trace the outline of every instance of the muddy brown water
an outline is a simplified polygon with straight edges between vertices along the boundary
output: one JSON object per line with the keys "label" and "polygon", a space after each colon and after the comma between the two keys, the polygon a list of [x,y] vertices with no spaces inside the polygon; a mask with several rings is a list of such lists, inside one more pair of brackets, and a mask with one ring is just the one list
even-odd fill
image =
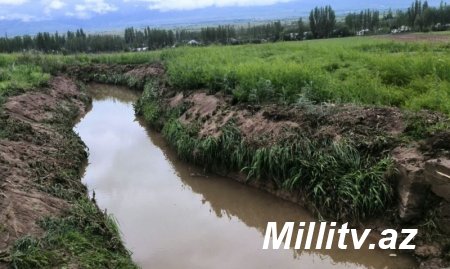
{"label": "muddy brown water", "polygon": [[316,221],[308,212],[296,205],[229,179],[205,173],[201,170],[178,160],[175,154],[167,145],[159,134],[145,128],[134,115],[133,104],[139,93],[123,88],[100,85],[90,85],[89,90],[94,100],[92,109],[75,128],[90,150],[89,163],[84,180],[90,191],[95,191],[98,205],[116,218],[126,246],[133,254],[134,261],[142,268],[191,268],[195,269],[228,268],[366,268],[380,269],[407,268],[416,268],[416,264],[410,257],[399,255],[392,257],[390,251],[372,250],[339,250],[335,248],[328,251],[262,250],[266,226],[269,221],[276,221],[281,225],[288,221],[305,222]]}

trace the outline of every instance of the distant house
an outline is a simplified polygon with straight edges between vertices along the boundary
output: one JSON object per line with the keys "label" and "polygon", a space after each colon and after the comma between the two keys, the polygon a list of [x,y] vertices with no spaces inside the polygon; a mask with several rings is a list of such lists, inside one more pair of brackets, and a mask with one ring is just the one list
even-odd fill
{"label": "distant house", "polygon": [[191,46],[200,46],[201,44],[201,43],[195,40],[190,40],[187,44]]}
{"label": "distant house", "polygon": [[368,29],[364,29],[359,31],[355,34],[358,36],[363,36],[369,33],[371,31]]}
{"label": "distant house", "polygon": [[397,29],[393,29],[391,32],[392,34],[396,34],[401,33],[410,32],[411,30],[412,29],[408,26],[403,25],[402,27],[401,25],[401,27]]}

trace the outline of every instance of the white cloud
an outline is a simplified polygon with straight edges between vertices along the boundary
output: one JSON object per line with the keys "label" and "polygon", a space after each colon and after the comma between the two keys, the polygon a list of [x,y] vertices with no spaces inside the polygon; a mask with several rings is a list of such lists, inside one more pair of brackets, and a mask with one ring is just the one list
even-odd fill
{"label": "white cloud", "polygon": [[43,0],[42,3],[44,7],[44,11],[46,15],[48,15],[54,10],[59,10],[66,6],[66,3],[60,0]]}
{"label": "white cloud", "polygon": [[48,3],[47,8],[57,10],[62,8],[66,5],[63,1],[57,0],[53,0]]}
{"label": "white cloud", "polygon": [[0,5],[21,5],[29,1],[27,0],[0,0]]}
{"label": "white cloud", "polygon": [[124,0],[124,2],[131,2],[133,1],[146,2],[149,4],[149,8],[151,9],[163,11],[174,10],[189,10],[214,6],[218,7],[239,6],[255,6],[270,5],[278,3],[294,1],[292,0]]}
{"label": "white cloud", "polygon": [[67,12],[66,15],[71,16],[77,17],[82,19],[86,19],[91,17],[93,13],[100,14],[105,14],[111,12],[117,11],[118,9],[116,6],[108,3],[103,0],[83,0],[85,1],[81,4],[76,4],[75,6],[75,10],[72,12]]}
{"label": "white cloud", "polygon": [[16,13],[13,13],[5,15],[0,15],[0,21],[21,20],[19,21],[26,22],[35,21],[37,20],[36,17],[26,14]]}

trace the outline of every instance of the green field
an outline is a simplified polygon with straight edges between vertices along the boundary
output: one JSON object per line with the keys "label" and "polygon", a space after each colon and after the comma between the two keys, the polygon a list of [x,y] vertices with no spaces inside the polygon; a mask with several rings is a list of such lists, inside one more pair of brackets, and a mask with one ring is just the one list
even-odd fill
{"label": "green field", "polygon": [[39,76],[41,69],[30,65],[39,65],[44,72],[54,72],[66,65],[102,63],[109,64],[140,64],[161,61],[166,65],[170,84],[178,89],[196,89],[205,88],[215,91],[223,90],[233,95],[236,101],[258,103],[270,102],[281,103],[295,103],[307,100],[314,102],[336,102],[399,107],[414,110],[427,109],[450,114],[450,44],[443,42],[403,42],[377,38],[363,37],[299,42],[287,42],[256,45],[228,46],[217,46],[194,48],[186,47],[153,52],[63,56],[18,54],[0,56],[0,90],[4,90],[13,85],[26,88],[37,85],[46,80],[48,76]]}
{"label": "green field", "polygon": [[426,109],[450,113],[450,57],[448,44],[412,43],[395,43],[391,41],[369,38],[349,38],[342,39],[270,44],[256,46],[193,48],[163,52],[163,57],[167,64],[171,83],[178,88],[190,88],[229,89],[239,101],[265,102],[269,101],[295,103],[305,98],[318,102],[326,101],[377,105],[396,106],[413,110]]}

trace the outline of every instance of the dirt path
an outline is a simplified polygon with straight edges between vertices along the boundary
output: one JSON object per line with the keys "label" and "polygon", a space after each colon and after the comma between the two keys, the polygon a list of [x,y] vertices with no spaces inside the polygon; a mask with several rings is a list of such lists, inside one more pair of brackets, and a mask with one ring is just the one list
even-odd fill
{"label": "dirt path", "polygon": [[440,42],[446,42],[450,41],[450,34],[446,34],[426,33],[407,33],[405,34],[396,34],[384,35],[380,36],[381,38],[388,39],[396,41],[411,42],[420,42],[422,41],[439,43]]}
{"label": "dirt path", "polygon": [[[59,216],[68,209],[69,205],[67,201],[61,198],[63,193],[55,189],[56,183],[63,184],[68,184],[76,190],[84,193],[84,188],[80,181],[65,182],[68,177],[63,176],[69,171],[77,171],[86,157],[83,144],[70,131],[75,118],[85,114],[88,98],[78,90],[74,82],[66,77],[56,77],[50,81],[48,89],[30,92],[10,98],[4,105],[0,121],[2,133],[0,137],[0,254],[8,252],[18,238],[28,235],[40,237],[43,232],[37,222],[45,216]],[[0,268],[6,268],[6,264],[0,264]]]}

